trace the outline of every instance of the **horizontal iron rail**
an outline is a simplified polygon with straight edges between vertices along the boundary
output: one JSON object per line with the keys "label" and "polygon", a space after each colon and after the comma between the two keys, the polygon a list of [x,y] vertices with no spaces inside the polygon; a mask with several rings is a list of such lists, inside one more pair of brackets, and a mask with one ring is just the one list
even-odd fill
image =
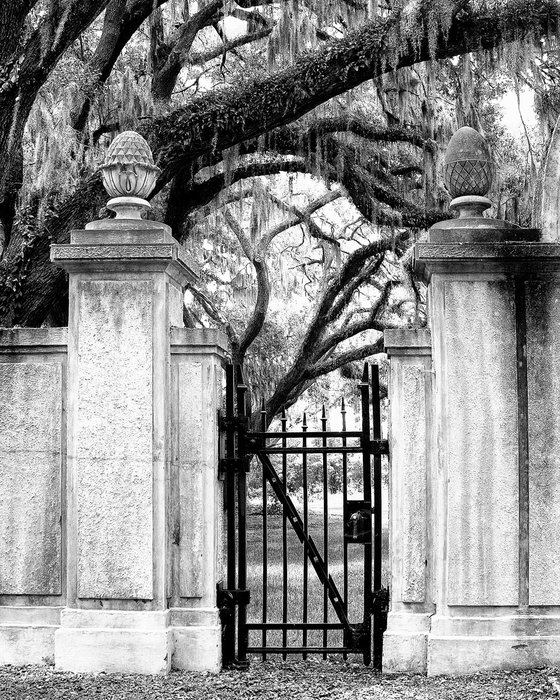
{"label": "horizontal iron rail", "polygon": [[363,435],[362,431],[327,431],[323,432],[319,431],[310,431],[306,432],[302,431],[279,431],[275,432],[271,431],[265,432],[249,432],[248,435],[250,438],[269,439],[273,439],[285,437],[288,438],[303,438],[301,437],[313,438],[326,437],[327,439],[332,438],[359,438]]}
{"label": "horizontal iron rail", "polygon": [[246,627],[250,630],[260,630],[264,629],[271,630],[325,630],[343,630],[346,628],[340,623],[270,623],[247,623]]}
{"label": "horizontal iron rail", "polygon": [[[364,452],[362,446],[312,446],[308,447],[260,447],[257,451],[268,454],[331,454],[360,453]],[[376,455],[389,454],[388,440],[372,440],[370,444],[370,454]]]}
{"label": "horizontal iron rail", "polygon": [[249,646],[246,653],[260,654],[264,653],[269,654],[325,654],[329,654],[362,653],[361,650],[354,650],[347,647],[306,647],[302,646],[298,647],[277,647],[269,646],[265,647],[257,646]]}

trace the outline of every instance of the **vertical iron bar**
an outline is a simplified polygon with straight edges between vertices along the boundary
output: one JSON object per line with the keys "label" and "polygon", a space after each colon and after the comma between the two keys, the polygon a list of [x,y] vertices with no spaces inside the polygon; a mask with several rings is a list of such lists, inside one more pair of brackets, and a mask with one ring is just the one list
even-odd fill
{"label": "vertical iron bar", "polygon": [[[361,395],[362,423],[362,436],[361,440],[363,464],[363,484],[364,500],[370,502],[372,497],[371,482],[371,446],[370,405],[369,366],[366,362],[363,372],[362,381],[360,385]],[[371,622],[372,590],[372,539],[370,530],[370,535],[364,544],[363,624],[367,634],[367,641],[363,651],[364,664],[369,665],[371,661]]]}
{"label": "vertical iron bar", "polygon": [[[343,593],[344,599],[343,603],[345,611],[348,615],[348,543],[344,534],[345,530],[345,525],[349,516],[347,512],[348,489],[347,478],[347,454],[343,453],[342,457],[343,465],[343,521],[342,525],[343,547]],[[341,408],[342,430],[343,434],[347,430],[346,423],[346,411],[344,397],[341,398]],[[342,445],[344,448],[347,444],[347,439],[343,435],[342,440]],[[349,656],[345,653],[342,658],[346,660]]]}
{"label": "vertical iron bar", "polygon": [[[227,537],[227,589],[233,591],[236,587],[236,539],[235,504],[235,474],[232,468],[228,466],[225,477],[226,483],[226,515]],[[223,660],[224,666],[231,664],[235,657],[235,609],[231,606],[228,612],[223,633]],[[229,363],[226,367],[226,418],[230,421],[235,417],[235,367]],[[232,424],[228,422],[226,430],[226,455],[228,459],[233,459],[235,452],[235,429]]]}
{"label": "vertical iron bar", "polygon": [[[285,506],[283,506],[282,517],[282,553],[283,569],[282,620],[283,624],[287,622],[288,595],[288,556],[287,533],[287,515]],[[282,478],[285,490],[287,491],[287,454],[282,454]],[[283,407],[281,417],[281,429],[285,434],[287,427],[287,418],[285,409]],[[287,631],[285,628],[282,633],[282,646],[287,648]],[[287,442],[286,437],[282,437],[282,447],[287,447]],[[287,653],[282,654],[283,661],[287,659]]]}
{"label": "vertical iron bar", "polygon": [[[302,457],[303,483],[302,482],[303,495],[303,521],[305,534],[308,534],[308,493],[307,470],[307,454],[303,452]],[[303,623],[308,623],[308,556],[304,545],[303,552]],[[302,646],[306,648],[308,639],[307,630],[303,629]],[[307,433],[307,420],[305,411],[303,415],[302,431]],[[307,438],[303,436],[302,441],[303,448],[307,448]],[[307,654],[303,653],[303,660],[307,659]]]}
{"label": "vertical iron bar", "polygon": [[[243,464],[238,472],[237,488],[238,492],[238,587],[242,590],[247,589],[247,523],[246,516],[247,482],[246,472]],[[247,665],[248,632],[246,627],[247,619],[247,606],[245,602],[240,601],[238,607],[238,653],[237,660],[240,665]],[[244,382],[241,367],[237,366],[237,409],[239,417],[247,418],[250,412],[249,405],[249,398],[247,394],[247,387]],[[245,435],[238,435],[238,457],[244,458],[246,456],[244,451]]]}
{"label": "vertical iron bar", "polygon": [[[323,557],[327,574],[329,570],[328,555],[328,457],[326,453],[323,453],[323,497],[324,501],[323,506]],[[325,448],[327,444],[326,432],[327,428],[327,421],[325,405],[323,403],[321,422],[323,435],[322,440],[322,444]],[[323,594],[323,622],[328,622],[328,592],[326,587],[324,587]],[[328,633],[326,629],[323,632],[323,647],[326,648],[328,644]],[[326,651],[323,655],[323,659],[327,659]]]}
{"label": "vertical iron bar", "polygon": [[[267,482],[265,472],[261,464],[262,476],[262,491],[263,511],[262,534],[263,561],[262,578],[263,591],[262,596],[263,605],[262,614],[262,620],[263,624],[267,622],[267,609],[268,565],[268,550],[267,546],[268,534],[267,499]],[[267,414],[264,399],[263,399],[261,408],[260,423],[260,430],[264,433],[267,429]],[[266,647],[267,636],[266,629],[262,629],[262,646]],[[264,662],[267,657],[266,652],[263,651],[262,656]]]}
{"label": "vertical iron bar", "polygon": [[[382,587],[382,460],[381,455],[377,454],[373,456],[373,491],[374,525],[373,530],[374,538],[373,543],[374,553],[373,591],[380,591]],[[381,439],[381,416],[379,374],[379,367],[376,363],[372,368],[371,385],[373,424],[373,439]],[[382,662],[382,653],[383,633],[385,628],[384,615],[379,609],[374,611],[373,652],[374,668],[381,670]]]}

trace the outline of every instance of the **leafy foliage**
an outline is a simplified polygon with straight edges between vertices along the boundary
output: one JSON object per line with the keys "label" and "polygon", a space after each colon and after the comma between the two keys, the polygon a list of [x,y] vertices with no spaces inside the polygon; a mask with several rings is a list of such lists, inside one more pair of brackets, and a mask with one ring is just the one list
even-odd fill
{"label": "leafy foliage", "polygon": [[[5,248],[0,267],[0,312],[4,325],[66,322],[66,280],[48,262],[49,243],[67,241],[69,231],[104,213],[105,200],[96,171],[115,132],[133,127],[148,136],[163,172],[153,199],[153,215],[165,220],[203,266],[202,280],[191,292],[184,319],[192,325],[217,325],[229,333],[234,359],[245,363],[260,396],[268,395],[269,418],[294,401],[321,376],[382,350],[382,329],[396,325],[423,324],[423,291],[411,276],[410,244],[444,214],[448,198],[437,173],[443,147],[456,127],[467,123],[487,133],[502,172],[495,192],[496,212],[527,225],[536,181],[535,173],[557,110],[558,4],[555,0],[395,0],[389,4],[359,0],[254,0],[190,2],[183,0],[71,0],[29,3],[8,2],[0,8],[0,135],[0,212]],[[531,147],[512,141],[500,124],[498,103],[505,91],[534,90],[543,133],[525,133]]]}

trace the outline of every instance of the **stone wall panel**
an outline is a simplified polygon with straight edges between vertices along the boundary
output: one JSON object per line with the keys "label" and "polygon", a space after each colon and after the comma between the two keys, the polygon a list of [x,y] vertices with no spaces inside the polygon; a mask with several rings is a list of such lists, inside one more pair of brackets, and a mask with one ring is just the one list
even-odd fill
{"label": "stone wall panel", "polygon": [[63,370],[60,362],[13,362],[0,364],[0,481],[2,492],[0,500],[0,594],[25,595],[60,595],[62,591],[61,582],[61,542],[62,414]]}
{"label": "stone wall panel", "polygon": [[447,360],[446,433],[448,461],[448,504],[447,515],[448,565],[447,577],[449,605],[513,606],[518,604],[519,554],[518,534],[519,530],[516,344],[513,283],[500,280],[478,281],[445,281],[445,337]]}
{"label": "stone wall panel", "polygon": [[153,282],[128,280],[119,281],[82,281],[79,287],[81,312],[77,351],[79,356],[78,395],[75,437],[78,528],[78,596],[82,598],[153,599],[153,552],[152,353]]}

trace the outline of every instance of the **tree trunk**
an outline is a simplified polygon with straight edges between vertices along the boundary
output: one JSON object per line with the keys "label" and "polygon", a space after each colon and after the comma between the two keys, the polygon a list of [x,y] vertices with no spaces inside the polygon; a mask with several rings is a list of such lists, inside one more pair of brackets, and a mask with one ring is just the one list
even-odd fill
{"label": "tree trunk", "polygon": [[[383,73],[429,59],[441,59],[481,49],[489,49],[530,34],[541,35],[557,31],[560,10],[556,0],[528,0],[521,6],[516,2],[495,5],[479,14],[466,8],[454,19],[448,33],[439,36],[433,49],[429,48],[428,27],[402,25],[398,14],[383,21],[369,23],[339,40],[333,40],[316,51],[301,55],[293,65],[266,78],[242,83],[234,88],[198,98],[166,117],[157,120],[145,130],[151,140],[162,172],[157,185],[159,190],[183,169],[188,168],[195,159],[257,137],[276,127],[290,123],[323,102]],[[59,294],[61,276],[48,262],[48,241],[44,233],[32,249],[31,271],[23,282],[21,310],[16,319],[23,325],[39,324],[48,315],[50,306]],[[55,242],[67,240],[69,219],[84,225],[84,212],[67,214],[69,208],[83,205],[87,211],[93,195],[99,192],[98,184],[90,183],[63,204],[60,216],[53,218],[48,229]],[[0,323],[14,316],[9,303],[4,303],[0,313]],[[0,159],[4,156],[0,147]]]}

